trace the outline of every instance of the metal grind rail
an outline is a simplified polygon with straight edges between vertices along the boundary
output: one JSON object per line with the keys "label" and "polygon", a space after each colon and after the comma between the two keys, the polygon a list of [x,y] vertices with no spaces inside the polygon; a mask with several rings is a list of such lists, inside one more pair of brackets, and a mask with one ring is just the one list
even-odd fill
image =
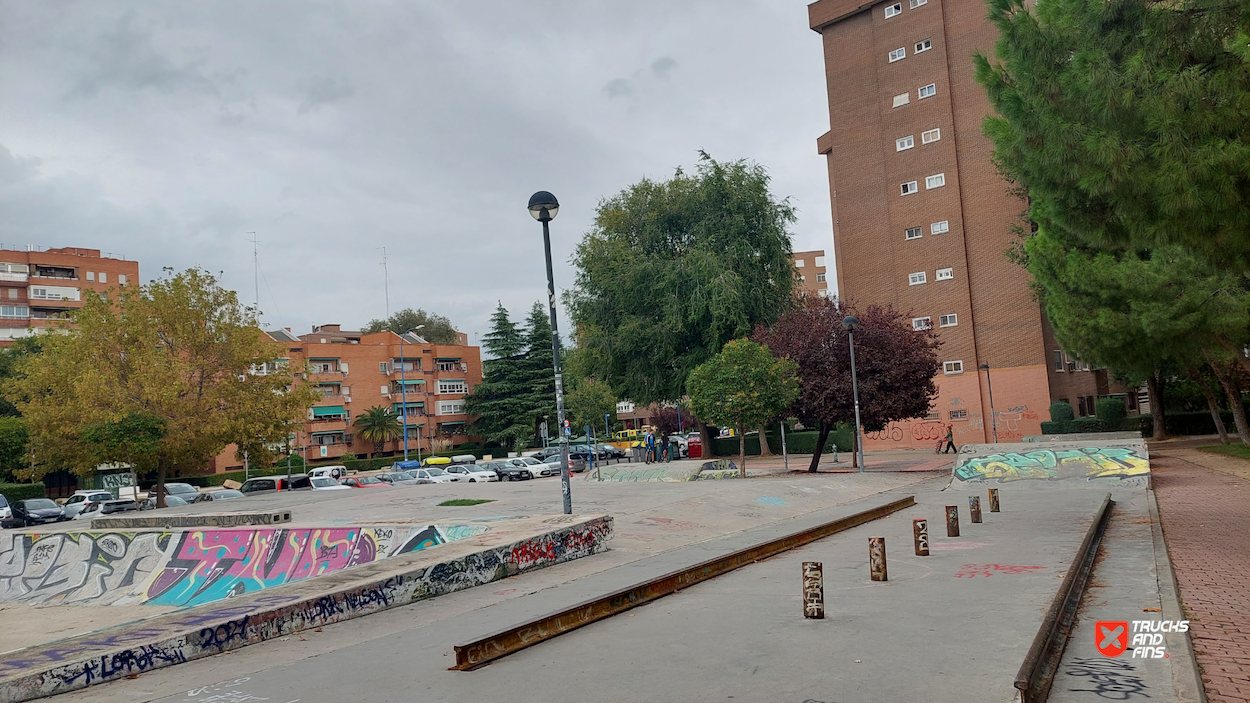
{"label": "metal grind rail", "polygon": [[1087,582],[1114,503],[1111,499],[1111,493],[1107,493],[1045,616],[1014,682],[1014,687],[1018,690],[1020,703],[1045,703],[1072,627]]}
{"label": "metal grind rail", "polygon": [[778,554],[889,515],[895,512],[916,505],[913,495],[892,502],[719,557],[645,581],[531,620],[462,645],[454,646],[456,663],[452,670],[472,670],[525,648],[619,613],[653,601],[704,581]]}

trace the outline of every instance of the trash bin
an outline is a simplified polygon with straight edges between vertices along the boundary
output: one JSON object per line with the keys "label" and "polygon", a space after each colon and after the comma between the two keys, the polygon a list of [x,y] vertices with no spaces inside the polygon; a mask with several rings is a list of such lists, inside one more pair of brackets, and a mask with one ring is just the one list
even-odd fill
{"label": "trash bin", "polygon": [[630,448],[631,458],[631,462],[638,462],[645,461],[645,448],[641,446],[633,446]]}
{"label": "trash bin", "polygon": [[697,437],[693,437],[688,440],[688,457],[694,459],[703,457],[701,438]]}

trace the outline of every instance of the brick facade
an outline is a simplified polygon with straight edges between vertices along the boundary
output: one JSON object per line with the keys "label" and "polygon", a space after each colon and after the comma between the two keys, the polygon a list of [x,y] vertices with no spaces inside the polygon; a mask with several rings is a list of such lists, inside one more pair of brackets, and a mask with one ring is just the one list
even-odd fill
{"label": "brick facade", "polygon": [[[839,296],[855,304],[892,303],[918,325],[929,324],[942,339],[941,359],[953,365],[938,376],[939,395],[929,419],[898,423],[866,438],[866,448],[931,447],[946,423],[954,426],[957,443],[993,441],[995,423],[999,442],[1039,433],[1052,397],[1043,315],[1031,292],[1027,274],[1003,255],[1026,224],[1024,202],[1010,191],[991,163],[992,143],[980,133],[983,119],[991,110],[983,89],[974,81],[973,53],[992,51],[997,32],[986,19],[983,0],[904,0],[867,4],[849,0],[821,0],[809,6],[810,27],[822,35],[831,129],[817,140],[818,152],[826,156],[830,183]],[[1099,395],[1095,374],[1066,374],[1063,382],[1080,386],[1063,392]],[[991,385],[996,423],[990,419]]]}
{"label": "brick facade", "polygon": [[90,292],[101,293],[123,286],[140,284],[138,262],[101,254],[100,250],[71,247],[41,250],[32,246],[20,250],[0,249],[0,347],[12,344],[14,340],[58,324],[60,319],[82,306],[85,295]]}
{"label": "brick facade", "polygon": [[797,252],[793,253],[790,258],[795,267],[796,272],[800,277],[797,286],[798,291],[827,297],[829,294],[828,281],[826,280],[827,270],[824,250],[813,250],[815,251]]}

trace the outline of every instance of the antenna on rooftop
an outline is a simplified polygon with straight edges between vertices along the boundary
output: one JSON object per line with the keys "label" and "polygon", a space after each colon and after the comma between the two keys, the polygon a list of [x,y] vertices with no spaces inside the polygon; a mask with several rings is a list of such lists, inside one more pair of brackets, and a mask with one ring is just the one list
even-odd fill
{"label": "antenna on rooftop", "polygon": [[259,311],[259,277],[258,254],[257,247],[258,243],[258,239],[255,232],[248,232],[252,237],[247,240],[253,242],[254,277],[254,305]]}
{"label": "antenna on rooftop", "polygon": [[383,251],[382,264],[384,271],[384,283],[385,305],[385,320],[389,321],[390,317],[389,308],[389,281],[387,263],[387,256],[386,247],[378,247]]}

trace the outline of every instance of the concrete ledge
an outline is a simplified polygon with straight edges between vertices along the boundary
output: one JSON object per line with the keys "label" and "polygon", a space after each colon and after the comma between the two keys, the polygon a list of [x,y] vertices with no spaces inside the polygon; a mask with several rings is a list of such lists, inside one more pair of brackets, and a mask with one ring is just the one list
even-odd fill
{"label": "concrete ledge", "polygon": [[188,515],[149,515],[135,514],[96,518],[91,520],[91,529],[95,530],[152,528],[159,529],[187,527],[229,527],[278,524],[291,522],[292,514],[290,510],[275,510],[267,512],[244,512]]}
{"label": "concrete ledge", "polygon": [[48,696],[212,655],[307,629],[374,613],[604,551],[613,531],[611,516],[557,516],[543,521],[549,529],[507,544],[484,548],[467,540],[388,559],[267,590],[10,653],[0,657],[0,703],[13,703]]}

